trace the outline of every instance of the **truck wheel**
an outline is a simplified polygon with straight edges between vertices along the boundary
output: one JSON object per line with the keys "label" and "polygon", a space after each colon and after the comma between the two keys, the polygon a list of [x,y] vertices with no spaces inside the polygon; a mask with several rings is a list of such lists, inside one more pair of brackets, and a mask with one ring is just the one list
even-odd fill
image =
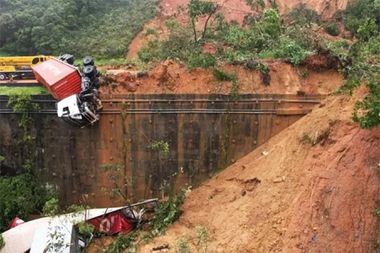
{"label": "truck wheel", "polygon": [[4,73],[0,73],[0,81],[6,80],[7,79],[7,75]]}
{"label": "truck wheel", "polygon": [[83,70],[84,75],[92,80],[94,79],[92,78],[94,78],[96,74],[96,70],[94,66],[90,65],[86,66],[85,66]]}
{"label": "truck wheel", "polygon": [[83,65],[85,66],[94,65],[94,61],[92,57],[91,56],[87,56],[83,58]]}

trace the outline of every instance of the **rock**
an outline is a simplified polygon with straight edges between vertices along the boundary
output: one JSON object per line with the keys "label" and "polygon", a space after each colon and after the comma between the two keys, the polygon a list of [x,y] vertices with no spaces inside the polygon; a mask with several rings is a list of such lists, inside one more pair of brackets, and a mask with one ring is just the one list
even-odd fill
{"label": "rock", "polygon": [[132,92],[136,92],[137,90],[137,85],[133,83],[127,83],[126,86],[127,91]]}
{"label": "rock", "polygon": [[284,176],[280,177],[279,177],[273,180],[274,183],[280,183],[285,182],[286,177]]}

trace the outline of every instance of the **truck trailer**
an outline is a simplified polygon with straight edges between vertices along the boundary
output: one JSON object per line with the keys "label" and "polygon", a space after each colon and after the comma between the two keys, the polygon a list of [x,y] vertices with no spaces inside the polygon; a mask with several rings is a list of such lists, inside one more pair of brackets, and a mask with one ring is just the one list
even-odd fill
{"label": "truck trailer", "polygon": [[56,107],[57,111],[57,115],[65,121],[74,126],[83,127],[96,123],[99,119],[99,113],[102,107],[98,92],[99,86],[99,73],[92,58],[88,56],[83,58],[83,68],[74,67],[74,56],[66,54],[56,58],[52,57],[49,59],[31,67],[37,81],[43,85],[57,101]]}

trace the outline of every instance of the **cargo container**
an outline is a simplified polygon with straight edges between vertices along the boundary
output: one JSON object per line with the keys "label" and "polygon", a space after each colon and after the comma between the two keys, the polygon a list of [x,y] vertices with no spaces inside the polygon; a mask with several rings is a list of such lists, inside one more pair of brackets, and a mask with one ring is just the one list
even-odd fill
{"label": "cargo container", "polygon": [[52,58],[42,63],[32,67],[34,73],[37,81],[44,85],[44,86],[52,95],[55,99],[60,100],[81,92],[81,76],[79,70],[75,67],[67,63],[54,58]]}
{"label": "cargo container", "polygon": [[74,65],[74,57],[68,53],[55,58],[50,59],[42,63],[32,67],[34,73],[37,81],[43,85],[57,101],[57,115],[65,121],[75,126],[82,127],[93,124],[99,120],[99,112],[102,108],[100,99],[98,98],[99,78],[100,74],[97,70],[92,58],[88,56],[83,59],[83,71],[75,66]]}

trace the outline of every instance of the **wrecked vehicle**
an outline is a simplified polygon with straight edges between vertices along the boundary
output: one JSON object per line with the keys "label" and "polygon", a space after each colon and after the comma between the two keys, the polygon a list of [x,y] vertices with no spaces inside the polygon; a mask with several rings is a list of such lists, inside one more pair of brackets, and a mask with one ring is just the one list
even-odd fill
{"label": "wrecked vehicle", "polygon": [[[152,212],[158,205],[158,199],[150,199],[145,201],[121,207],[113,208],[89,209],[68,214],[51,217],[46,217],[19,224],[11,229],[6,231],[2,234],[5,244],[0,253],[22,253],[26,252],[35,253],[54,253],[58,252],[63,253],[73,253],[80,252],[88,246],[95,234],[111,235],[120,234],[128,234],[150,219],[148,213]],[[78,226],[84,223],[88,224],[93,227],[93,233],[84,235],[79,232]]]}
{"label": "wrecked vehicle", "polygon": [[99,78],[100,74],[96,67],[93,59],[88,56],[84,58],[82,62],[84,67],[80,69],[74,65],[74,56],[66,54],[56,58],[51,58],[39,64],[32,66],[33,72],[37,81],[42,84],[57,101],[57,115],[65,121],[74,126],[82,127],[96,123],[99,119],[99,113],[102,108],[98,93],[99,83]]}

